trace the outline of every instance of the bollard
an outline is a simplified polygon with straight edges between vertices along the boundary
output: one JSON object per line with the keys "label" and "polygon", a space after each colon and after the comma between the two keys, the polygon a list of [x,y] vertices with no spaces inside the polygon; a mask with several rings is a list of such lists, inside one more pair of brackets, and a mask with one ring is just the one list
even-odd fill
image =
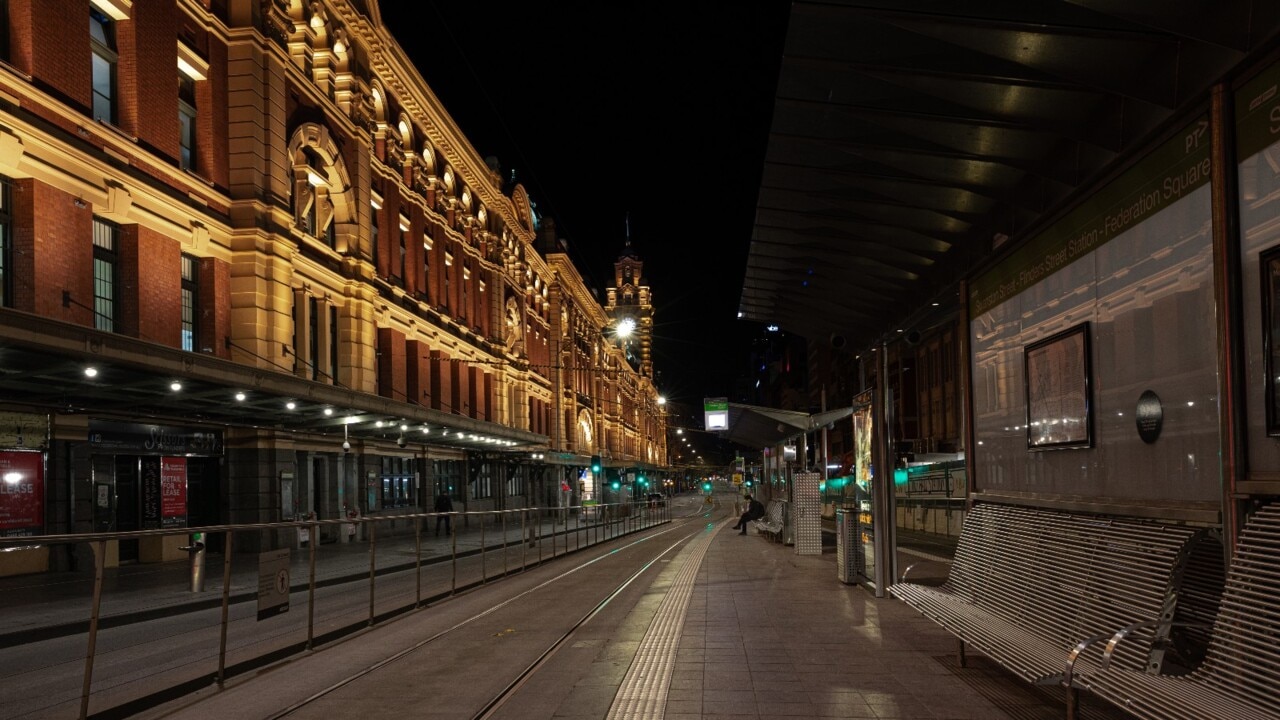
{"label": "bollard", "polygon": [[202,592],[204,588],[205,550],[204,532],[191,533],[191,544],[180,548],[189,553],[191,568],[191,592]]}

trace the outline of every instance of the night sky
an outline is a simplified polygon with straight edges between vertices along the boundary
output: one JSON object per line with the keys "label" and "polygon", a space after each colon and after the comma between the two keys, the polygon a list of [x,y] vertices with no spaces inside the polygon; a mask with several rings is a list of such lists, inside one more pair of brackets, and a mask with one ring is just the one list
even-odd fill
{"label": "night sky", "polygon": [[745,338],[760,332],[757,325],[736,320],[786,24],[788,3],[713,1],[616,3],[398,2],[383,0],[383,18],[446,109],[482,156],[497,156],[506,177],[514,170],[542,215],[552,217],[585,281],[603,293],[629,232],[632,247],[645,263],[645,277],[655,297],[654,361],[660,390],[674,401],[700,407],[702,397],[729,395],[734,378],[746,371]]}

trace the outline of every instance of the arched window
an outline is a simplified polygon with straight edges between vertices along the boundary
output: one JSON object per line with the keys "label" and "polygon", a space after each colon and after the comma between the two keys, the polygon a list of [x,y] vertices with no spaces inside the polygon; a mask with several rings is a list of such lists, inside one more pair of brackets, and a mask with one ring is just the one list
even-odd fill
{"label": "arched window", "polygon": [[590,415],[585,409],[579,413],[578,428],[578,449],[583,452],[590,451],[593,447],[593,426]]}
{"label": "arched window", "polygon": [[294,208],[296,225],[306,234],[326,242],[330,247],[334,247],[333,226],[333,207],[329,197],[329,185],[324,161],[312,148],[303,146],[294,158]]}
{"label": "arched window", "polygon": [[352,203],[353,196],[344,163],[333,140],[326,129],[314,123],[307,123],[299,127],[295,132],[289,146],[292,163],[293,183],[292,201],[295,226],[305,234],[340,252],[347,251],[345,240],[339,243],[339,226],[353,224],[356,216]]}

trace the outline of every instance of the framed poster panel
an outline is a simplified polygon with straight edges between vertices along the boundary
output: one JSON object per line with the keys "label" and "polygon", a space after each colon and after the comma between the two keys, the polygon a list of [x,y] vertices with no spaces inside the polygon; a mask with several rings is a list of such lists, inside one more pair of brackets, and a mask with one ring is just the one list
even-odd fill
{"label": "framed poster panel", "polygon": [[42,452],[24,451],[0,451],[0,537],[16,537],[43,534],[45,509],[44,466],[44,456]]}
{"label": "framed poster panel", "polygon": [[1091,360],[1089,323],[1085,322],[1043,340],[1027,345],[1024,350],[1024,375],[1027,404],[1027,448],[1031,450],[1090,447],[1092,443],[1092,409],[1090,400]]}
{"label": "framed poster panel", "polygon": [[1263,358],[1266,378],[1265,387],[1266,429],[1267,435],[1274,437],[1280,436],[1280,392],[1277,392],[1277,373],[1280,369],[1280,322],[1280,246],[1267,251],[1260,256],[1260,273],[1262,284],[1263,319],[1262,324]]}

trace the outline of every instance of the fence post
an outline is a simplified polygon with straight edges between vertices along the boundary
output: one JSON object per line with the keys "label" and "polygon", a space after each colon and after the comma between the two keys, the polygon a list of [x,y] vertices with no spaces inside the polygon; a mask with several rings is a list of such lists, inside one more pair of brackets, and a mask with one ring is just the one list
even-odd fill
{"label": "fence post", "polygon": [[105,564],[105,540],[99,540],[93,547],[95,551],[95,574],[88,641],[82,691],[80,714],[80,719],[85,720],[88,716],[88,706],[91,689],[93,668],[96,646],[96,637],[98,626]]}
{"label": "fence post", "polygon": [[224,561],[222,591],[222,600],[220,630],[219,664],[216,679],[217,685],[222,686],[225,680],[225,670],[226,652],[229,623],[229,603],[232,567],[232,539],[234,532],[229,530],[224,533]]}

